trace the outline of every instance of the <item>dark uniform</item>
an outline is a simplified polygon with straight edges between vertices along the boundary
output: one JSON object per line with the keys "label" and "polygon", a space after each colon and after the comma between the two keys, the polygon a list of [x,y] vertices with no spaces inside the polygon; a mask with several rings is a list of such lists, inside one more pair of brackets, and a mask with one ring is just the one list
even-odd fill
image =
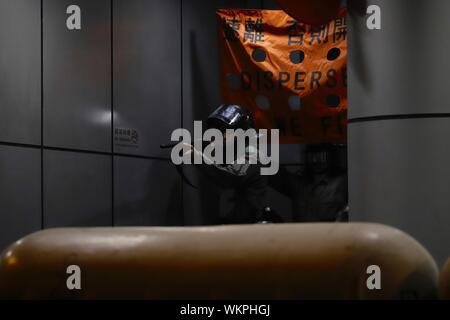
{"label": "dark uniform", "polygon": [[[251,164],[247,161],[251,157],[255,157],[257,152],[251,146],[247,146],[245,157],[247,160],[245,164],[237,164],[211,165],[203,164],[198,166],[201,172],[208,177],[208,181],[216,187],[220,188],[221,196],[220,194],[221,201],[220,206],[222,214],[219,223],[228,224],[234,224],[255,223],[259,221],[260,217],[266,206],[266,191],[268,186],[268,182],[266,177],[260,174],[261,165],[257,164]],[[241,129],[245,130],[253,128],[253,122],[251,114],[245,109],[237,105],[222,105],[209,116],[207,122],[208,128],[214,128],[219,130],[223,133],[228,129]]]}
{"label": "dark uniform", "polygon": [[209,181],[219,187],[221,192],[220,196],[221,200],[220,206],[222,214],[219,223],[226,224],[239,224],[254,223],[258,221],[261,213],[266,205],[266,194],[268,183],[266,176],[260,176],[260,167],[257,165],[250,165],[245,174],[239,176],[217,168],[215,166],[201,165],[199,170],[207,176]]}
{"label": "dark uniform", "polygon": [[346,209],[348,201],[348,182],[346,173],[337,173],[333,174],[329,173],[323,175],[318,178],[314,178],[311,174],[306,173],[300,174],[291,173],[282,166],[277,175],[270,177],[270,186],[281,193],[292,199],[293,217],[296,222],[331,222],[344,219],[342,216]]}

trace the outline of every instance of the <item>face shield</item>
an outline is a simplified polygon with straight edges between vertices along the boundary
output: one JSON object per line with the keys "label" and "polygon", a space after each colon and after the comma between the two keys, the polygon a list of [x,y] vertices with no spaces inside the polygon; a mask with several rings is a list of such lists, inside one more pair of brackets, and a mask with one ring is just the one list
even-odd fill
{"label": "face shield", "polygon": [[253,127],[253,123],[251,114],[245,109],[240,106],[236,105],[222,105],[217,109],[208,117],[207,122],[207,128],[213,128],[218,129],[223,132],[227,129],[241,129],[245,130],[249,129]]}

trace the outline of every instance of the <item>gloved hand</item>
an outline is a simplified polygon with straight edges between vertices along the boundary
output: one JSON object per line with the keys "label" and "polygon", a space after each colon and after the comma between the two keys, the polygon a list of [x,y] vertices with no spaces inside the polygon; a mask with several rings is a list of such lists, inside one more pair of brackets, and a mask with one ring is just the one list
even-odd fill
{"label": "gloved hand", "polygon": [[336,216],[336,222],[349,222],[349,206],[345,206],[347,207],[345,208],[339,212],[338,213]]}
{"label": "gloved hand", "polygon": [[274,223],[282,223],[284,222],[282,218],[270,207],[266,207],[264,208],[263,208],[258,219],[260,221],[256,222],[259,224]]}

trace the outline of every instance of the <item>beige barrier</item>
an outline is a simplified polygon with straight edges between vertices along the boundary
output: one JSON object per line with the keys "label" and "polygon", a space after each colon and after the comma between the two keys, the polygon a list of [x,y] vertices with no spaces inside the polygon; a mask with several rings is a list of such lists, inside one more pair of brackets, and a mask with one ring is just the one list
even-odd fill
{"label": "beige barrier", "polygon": [[[43,299],[56,298],[97,299],[120,298],[151,299],[378,299],[405,298],[435,298],[437,291],[438,272],[435,262],[421,245],[405,233],[389,227],[370,224],[297,224],[275,225],[261,225],[240,226],[165,228],[116,228],[54,229],[35,233],[15,243],[2,254],[0,264],[0,298]],[[66,272],[69,265],[78,265],[81,271],[81,290],[69,290],[66,285],[69,276]],[[366,284],[377,285],[377,279],[381,280],[381,290],[369,290]],[[380,266],[381,276],[376,271],[372,265]]]}
{"label": "beige barrier", "polygon": [[443,299],[450,300],[450,259],[448,259],[442,270],[440,280],[440,290],[441,296]]}

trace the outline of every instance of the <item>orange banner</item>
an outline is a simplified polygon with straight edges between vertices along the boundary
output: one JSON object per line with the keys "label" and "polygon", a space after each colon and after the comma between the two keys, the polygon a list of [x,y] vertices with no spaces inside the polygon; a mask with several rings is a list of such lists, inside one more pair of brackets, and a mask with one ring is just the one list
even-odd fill
{"label": "orange banner", "polygon": [[337,17],[327,24],[319,26],[307,25],[295,20],[283,11],[275,10],[261,10],[221,9],[216,12],[219,25],[219,45],[221,65],[221,87],[222,99],[224,103],[238,104],[249,109],[253,113],[257,128],[280,129],[280,138],[282,143],[346,143],[347,119],[347,91],[346,66],[347,50],[346,9],[342,8]]}

